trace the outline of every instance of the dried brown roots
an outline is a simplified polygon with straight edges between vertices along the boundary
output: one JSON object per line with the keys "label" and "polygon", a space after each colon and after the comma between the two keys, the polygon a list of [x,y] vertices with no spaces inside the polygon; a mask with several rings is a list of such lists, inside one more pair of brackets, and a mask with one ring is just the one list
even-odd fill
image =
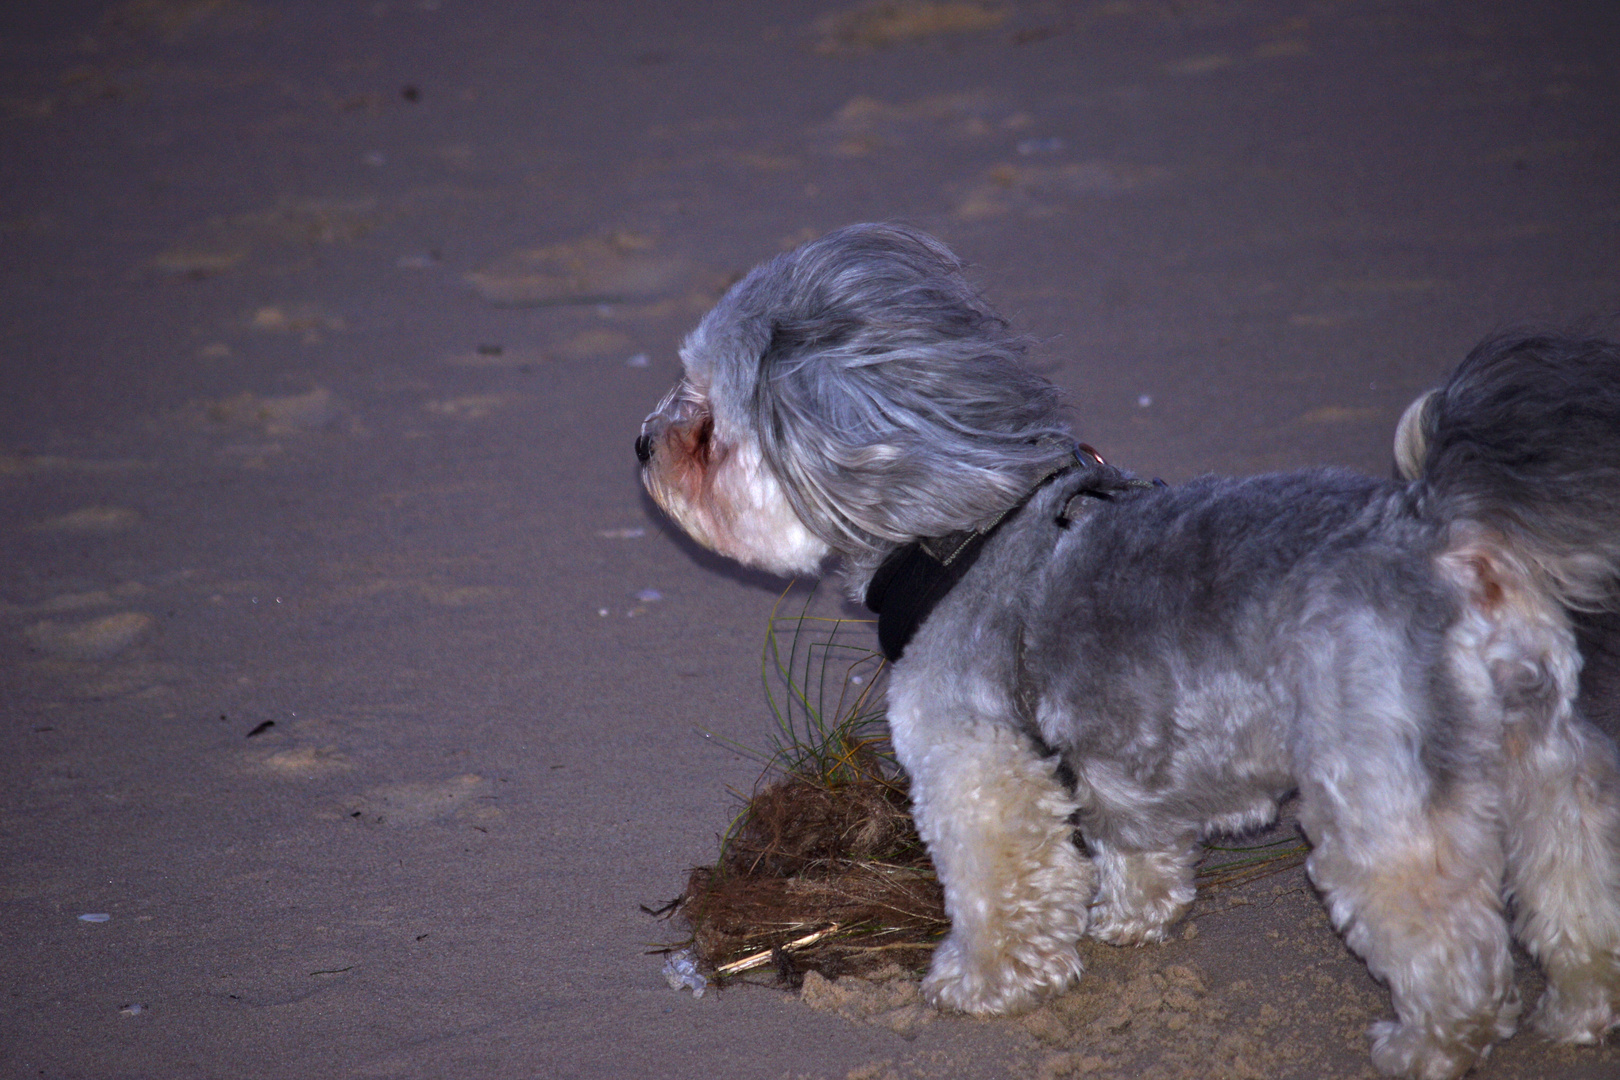
{"label": "dried brown roots", "polygon": [[[941,889],[906,807],[905,788],[893,780],[870,774],[831,786],[790,774],[755,793],[725,844],[719,863],[692,871],[681,909],[693,931],[695,952],[709,965],[724,974],[728,965],[766,955],[780,976],[794,982],[808,969],[828,977],[867,973],[896,963],[921,970],[936,940],[948,929]],[[794,944],[829,929],[808,944]]]}

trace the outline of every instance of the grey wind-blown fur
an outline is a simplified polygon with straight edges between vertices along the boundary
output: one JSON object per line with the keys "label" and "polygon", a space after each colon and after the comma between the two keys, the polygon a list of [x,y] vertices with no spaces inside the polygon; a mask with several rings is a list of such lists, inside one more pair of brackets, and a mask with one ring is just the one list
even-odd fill
{"label": "grey wind-blown fur", "polygon": [[[747,411],[729,420],[760,432],[766,466],[775,474],[799,518],[862,570],[870,570],[895,544],[981,521],[1001,511],[1040,475],[1071,452],[1056,388],[1021,365],[1025,345],[969,284],[956,257],[931,237],[896,228],[874,226],[842,231],[765,263],[746,276],[700,324],[683,349],[702,376],[726,387],[709,398]],[[744,371],[753,382],[748,388],[725,385]]]}
{"label": "grey wind-blown fur", "polygon": [[732,289],[684,345],[685,378],[646,421],[636,446],[649,492],[697,540],[742,562],[779,572],[811,572],[836,559],[857,596],[882,565],[942,536],[980,530],[977,558],[921,619],[892,672],[888,724],[912,791],[914,816],[941,879],[953,930],[937,949],[923,991],[937,1006],[975,1013],[1016,1012],[1080,977],[1080,938],[1132,945],[1161,940],[1191,902],[1199,840],[1264,825],[1291,791],[1313,849],[1307,867],[1346,942],[1390,988],[1396,1019],[1372,1025],[1373,1062],[1390,1074],[1437,1080],[1461,1075],[1515,1029],[1520,1011],[1509,946],[1516,939],[1548,976],[1535,1026],[1561,1042],[1595,1042],[1620,1023],[1620,770],[1614,745],[1582,715],[1573,610],[1613,612],[1620,573],[1620,347],[1602,340],[1523,334],[1488,340],[1402,418],[1395,447],[1403,478],[1381,481],[1334,469],[1153,487],[1072,448],[1052,387],[1020,365],[1020,346],[939,243],[910,229],[852,226],[763,264]]}

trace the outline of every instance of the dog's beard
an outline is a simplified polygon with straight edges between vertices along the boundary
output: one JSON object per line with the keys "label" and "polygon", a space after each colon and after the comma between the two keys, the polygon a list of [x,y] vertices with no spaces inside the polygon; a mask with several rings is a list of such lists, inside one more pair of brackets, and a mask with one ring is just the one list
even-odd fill
{"label": "dog's beard", "polygon": [[750,567],[781,575],[816,574],[831,550],[827,544],[805,527],[755,445],[745,442],[715,453],[703,470],[688,470],[679,478],[656,456],[643,471],[643,482],[658,505],[695,541],[707,548]]}

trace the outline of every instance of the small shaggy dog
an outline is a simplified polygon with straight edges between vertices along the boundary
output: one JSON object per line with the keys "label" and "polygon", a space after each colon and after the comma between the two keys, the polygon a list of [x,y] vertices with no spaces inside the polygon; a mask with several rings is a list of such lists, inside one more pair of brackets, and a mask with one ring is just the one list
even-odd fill
{"label": "small shaggy dog", "polygon": [[893,664],[888,720],[952,922],[923,986],[937,1006],[980,1014],[1011,1013],[1069,985],[1082,971],[1075,944],[1085,935],[1120,944],[1160,941],[1190,903],[1200,839],[1262,826],[1292,790],[1313,850],[1307,867],[1345,941],[1389,987],[1398,1019],[1371,1028],[1374,1063],[1392,1075],[1458,1077],[1514,1030],[1519,1011],[1509,947],[1515,937],[1547,973],[1535,1026],[1557,1041],[1594,1042],[1620,1023],[1620,773],[1614,745],[1579,712],[1580,660],[1570,612],[1614,609],[1620,568],[1620,348],[1603,341],[1528,335],[1487,341],[1405,414],[1397,436],[1398,482],[1325,469],[1244,479],[1202,478],[1174,488],[1134,479],[1071,440],[1053,386],[1020,364],[1022,347],[937,240],[900,227],[861,224],[766,262],[733,287],[684,344],[684,378],[647,419],[635,447],[652,497],[699,543],[746,564],[779,573],[815,572],[836,556],[853,593],[879,614],[879,640]]}

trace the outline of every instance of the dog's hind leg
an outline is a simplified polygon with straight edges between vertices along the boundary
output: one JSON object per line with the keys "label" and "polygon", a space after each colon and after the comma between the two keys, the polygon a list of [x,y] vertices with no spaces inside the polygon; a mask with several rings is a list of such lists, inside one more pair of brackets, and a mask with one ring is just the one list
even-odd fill
{"label": "dog's hind leg", "polygon": [[1453,682],[1480,703],[1493,701],[1498,709],[1507,893],[1514,905],[1514,935],[1543,968],[1549,983],[1534,1016],[1535,1026],[1550,1039],[1589,1044],[1620,1024],[1620,768],[1614,744],[1576,713],[1581,657],[1565,611],[1534,584],[1510,553],[1478,539],[1443,556],[1440,566],[1468,591],[1469,609],[1451,631]]}
{"label": "dog's hind leg", "polygon": [[[1419,762],[1406,760],[1407,777],[1392,757],[1382,760],[1382,774],[1364,785],[1346,774],[1355,768],[1347,754],[1302,786],[1301,819],[1315,846],[1307,866],[1348,946],[1365,960],[1371,972],[1389,986],[1398,1020],[1371,1026],[1373,1062],[1385,1073],[1424,1080],[1452,1080],[1476,1063],[1494,1041],[1512,1035],[1519,1009],[1500,894],[1504,855],[1488,784],[1452,784],[1437,804]],[[1359,755],[1366,747],[1346,748]]]}
{"label": "dog's hind leg", "polygon": [[938,1007],[979,1014],[1013,1013],[1069,986],[1082,972],[1076,945],[1084,934],[1095,878],[1090,864],[1074,841],[1073,800],[1056,775],[1056,761],[1041,758],[1023,735],[991,720],[940,725],[914,710],[915,698],[902,692],[892,697],[890,719],[897,752],[910,777],[914,817],[943,886],[952,931],[937,948],[922,992]]}
{"label": "dog's hind leg", "polygon": [[1525,746],[1507,746],[1507,787],[1508,883],[1515,910],[1515,936],[1544,969],[1549,984],[1534,1014],[1534,1026],[1548,1037],[1564,1042],[1591,1043],[1620,1024],[1620,772],[1613,743],[1578,719],[1567,715],[1552,724],[1549,733]]}
{"label": "dog's hind leg", "polygon": [[1184,844],[1164,851],[1127,852],[1088,834],[1099,881],[1096,899],[1092,906],[1090,936],[1114,945],[1138,945],[1165,941],[1169,928],[1180,918],[1195,898],[1193,866],[1200,852],[1192,836]]}

